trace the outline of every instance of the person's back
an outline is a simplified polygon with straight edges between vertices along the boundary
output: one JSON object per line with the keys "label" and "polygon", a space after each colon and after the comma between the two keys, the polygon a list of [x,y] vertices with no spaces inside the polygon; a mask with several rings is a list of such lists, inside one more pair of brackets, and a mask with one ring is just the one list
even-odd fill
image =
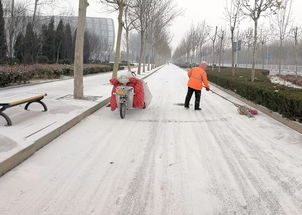
{"label": "person's back", "polygon": [[195,110],[201,110],[199,106],[201,93],[201,90],[203,86],[203,83],[206,88],[208,92],[209,88],[209,84],[208,83],[206,71],[205,71],[208,65],[206,62],[201,62],[199,66],[197,67],[195,67],[188,71],[189,80],[187,86],[188,84],[188,90],[185,102],[185,108],[189,108],[190,99],[191,99],[193,92],[195,92]]}
{"label": "person's back", "polygon": [[204,83],[205,87],[208,88],[210,88],[209,87],[205,70],[204,68],[199,66],[200,67],[195,67],[188,71],[189,80],[188,83],[188,87],[192,88],[196,90],[201,90],[203,85],[201,84]]}

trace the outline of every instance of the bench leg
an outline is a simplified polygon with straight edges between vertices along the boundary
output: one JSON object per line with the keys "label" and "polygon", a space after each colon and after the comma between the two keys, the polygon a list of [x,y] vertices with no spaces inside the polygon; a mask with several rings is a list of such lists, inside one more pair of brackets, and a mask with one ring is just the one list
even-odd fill
{"label": "bench leg", "polygon": [[6,122],[7,122],[7,126],[11,126],[12,125],[12,121],[11,120],[5,113],[1,112],[0,111],[0,115],[4,118],[5,118]]}
{"label": "bench leg", "polygon": [[27,103],[24,109],[27,110],[28,110],[29,105],[36,102],[41,104],[43,106],[44,110],[44,112],[47,112],[48,110],[47,106],[46,106],[44,102],[43,104],[43,102],[39,100],[40,101],[35,101]]}

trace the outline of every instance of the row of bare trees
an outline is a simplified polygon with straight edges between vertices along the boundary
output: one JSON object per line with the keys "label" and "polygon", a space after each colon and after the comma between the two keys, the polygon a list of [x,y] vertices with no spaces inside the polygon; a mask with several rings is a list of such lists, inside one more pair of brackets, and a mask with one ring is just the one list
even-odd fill
{"label": "row of bare trees", "polygon": [[[278,56],[279,73],[281,73],[281,67],[285,55],[284,42],[287,41],[287,47],[288,49],[290,39],[294,38],[294,48],[296,67],[297,69],[298,61],[298,56],[299,36],[300,32],[299,27],[291,25],[292,21],[291,14],[292,4],[292,0],[284,0],[280,1],[276,0],[227,0],[226,5],[225,16],[227,25],[227,29],[209,28],[208,33],[208,40],[204,48],[205,58],[209,55],[208,51],[210,45],[212,52],[211,63],[214,64],[218,61],[219,66],[222,63],[221,54],[227,49],[226,53],[230,53],[233,75],[235,75],[236,59],[238,57],[239,51],[238,42],[241,42],[242,48],[245,48],[246,60],[250,58],[252,66],[251,80],[255,81],[255,72],[256,64],[261,58],[264,66],[264,58],[268,58],[268,52],[263,58],[265,50],[271,45],[275,46],[278,42],[278,48],[279,58]],[[186,62],[192,62],[192,58],[189,61],[189,56],[195,51],[192,42],[186,42],[193,40],[198,44],[198,39],[194,38],[193,34],[201,34],[201,30],[195,29],[196,33],[192,34],[192,30],[187,34],[174,53],[174,59],[186,58]],[[260,27],[260,20],[262,21],[263,17],[269,17],[271,21],[266,23],[267,27]],[[252,23],[252,27],[243,30],[241,23]],[[251,56],[248,54],[252,51]],[[196,60],[193,59],[193,62],[197,62]],[[218,55],[218,59],[214,57]]]}
{"label": "row of bare trees", "polygon": [[[140,36],[140,46],[138,74],[141,74],[141,67],[145,72],[145,64],[148,63],[150,69],[150,64],[160,64],[171,58],[171,49],[169,45],[171,39],[167,29],[175,17],[181,13],[175,9],[173,0],[104,0],[99,0],[101,4],[106,4],[115,11],[118,11],[118,28],[115,55],[115,59],[112,77],[116,79],[121,55],[122,33],[125,29],[128,69],[130,70],[129,61],[130,63],[130,47],[129,36],[132,31],[136,31]],[[75,78],[74,97],[79,99],[83,98],[83,64],[82,60],[83,48],[83,37],[85,26],[86,10],[89,4],[87,0],[79,0],[79,16],[76,46],[75,51],[75,65],[74,63]]]}
{"label": "row of bare trees", "polygon": [[[145,71],[146,65],[159,63],[160,59],[171,56],[169,44],[171,39],[167,29],[173,20],[180,13],[175,9],[174,0],[126,0],[99,0],[103,3],[105,3],[118,12],[118,28],[116,48],[115,59],[115,65],[113,73],[113,77],[117,76],[118,63],[120,60],[120,56],[122,40],[122,31],[125,30],[125,38],[128,68],[130,71],[130,36],[133,35],[133,31],[139,34],[140,42],[140,48],[138,64],[138,75]],[[157,56],[163,54],[166,56]]]}

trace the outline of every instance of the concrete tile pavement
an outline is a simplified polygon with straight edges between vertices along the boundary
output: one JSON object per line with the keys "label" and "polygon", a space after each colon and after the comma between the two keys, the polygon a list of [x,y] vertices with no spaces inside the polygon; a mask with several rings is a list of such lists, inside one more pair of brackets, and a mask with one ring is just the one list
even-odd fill
{"label": "concrete tile pavement", "polygon": [[[42,100],[48,107],[48,112],[42,112],[43,108],[38,102],[29,106],[30,111],[24,111],[25,104],[7,109],[5,112],[12,120],[13,126],[8,127],[4,126],[6,122],[1,116],[0,121],[0,176],[4,174],[11,169],[29,157],[41,148],[63,133],[100,108],[109,103],[109,99],[112,88],[109,82],[112,73],[103,73],[84,77],[84,94],[87,100],[76,100],[72,98],[73,90],[73,79],[43,83],[36,85],[23,86],[0,90],[0,102],[10,102],[29,97],[46,93],[49,94]],[[138,78],[145,79],[159,69],[155,69],[138,76]]]}

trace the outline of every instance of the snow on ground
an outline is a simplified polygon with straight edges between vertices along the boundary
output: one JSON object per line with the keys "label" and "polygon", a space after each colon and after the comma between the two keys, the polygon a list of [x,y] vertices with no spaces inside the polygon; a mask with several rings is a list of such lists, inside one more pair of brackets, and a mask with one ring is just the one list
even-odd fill
{"label": "snow on ground", "polygon": [[43,108],[40,104],[36,103],[29,106],[30,111],[25,111],[24,108],[25,104],[19,105],[15,107],[5,110],[5,113],[12,119],[13,126],[9,127],[4,126],[6,122],[3,117],[0,117],[0,142],[6,141],[7,146],[3,150],[0,146],[0,160],[1,162],[19,151],[32,144],[36,140],[53,130],[63,125],[68,121],[96,104],[101,100],[108,97],[111,87],[108,81],[111,77],[111,73],[105,73],[86,77],[84,78],[85,95],[94,96],[98,99],[96,101],[80,100],[72,99],[73,89],[73,80],[65,80],[26,86],[21,86],[14,88],[5,88],[0,90],[0,102],[4,103],[16,101],[38,95],[47,93],[47,96],[42,100],[47,106],[49,111],[45,112],[42,112]]}
{"label": "snow on ground", "polygon": [[31,85],[0,89],[0,103],[7,103],[42,94],[47,93],[47,96],[42,100],[48,107],[48,112],[42,112],[43,108],[40,104],[36,103],[30,105],[28,112],[24,110],[24,104],[5,110],[5,112],[12,120],[13,126],[9,127],[4,126],[6,122],[3,117],[0,117],[0,163],[18,152],[31,145],[33,142],[59,127],[64,125],[65,123],[94,106],[99,102],[109,97],[113,86],[108,82],[111,78],[112,74],[111,72],[85,76],[84,81],[84,94],[89,100],[77,100],[73,99],[73,79],[57,81],[53,81],[36,85]]}
{"label": "snow on ground", "polygon": [[270,76],[270,79],[272,83],[278,84],[293,88],[302,89],[302,87],[294,84],[283,79],[277,76]]}
{"label": "snow on ground", "polygon": [[[186,110],[178,104],[184,102],[187,78],[184,71],[173,65],[167,65],[148,79],[148,84],[153,94],[153,100],[149,108],[142,110],[130,110],[123,121],[117,112],[111,112],[109,108],[103,108],[42,149],[32,157],[0,179],[0,215],[65,214],[94,214],[98,215],[125,214],[137,215],[152,214],[156,215],[227,214],[302,214],[302,135],[294,131],[261,113],[254,119],[250,119],[237,113],[236,107],[210,92],[202,91],[202,111]],[[213,87],[214,90],[240,104],[237,100]]]}

